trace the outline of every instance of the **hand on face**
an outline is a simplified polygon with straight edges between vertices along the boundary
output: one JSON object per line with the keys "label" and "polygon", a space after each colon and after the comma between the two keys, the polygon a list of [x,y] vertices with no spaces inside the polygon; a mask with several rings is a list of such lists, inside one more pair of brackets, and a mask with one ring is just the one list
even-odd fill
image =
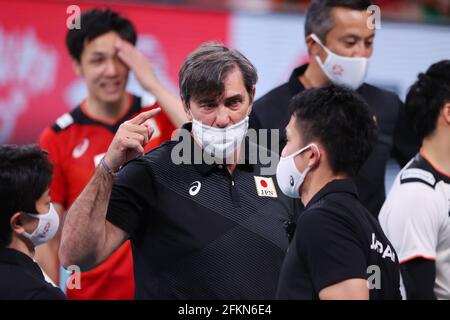
{"label": "hand on face", "polygon": [[159,81],[156,76],[152,65],[145,55],[141,52],[134,46],[126,41],[119,38],[115,42],[115,47],[117,50],[117,54],[121,61],[126,65],[134,72],[137,79],[142,87],[146,90],[151,91],[152,86]]}
{"label": "hand on face", "polygon": [[117,55],[117,50],[114,46],[115,41],[120,38],[116,32],[108,32],[97,37],[85,44],[80,61],[74,64],[76,73],[82,76],[86,81],[90,97],[101,103],[115,103],[123,101],[128,78],[129,68]]}

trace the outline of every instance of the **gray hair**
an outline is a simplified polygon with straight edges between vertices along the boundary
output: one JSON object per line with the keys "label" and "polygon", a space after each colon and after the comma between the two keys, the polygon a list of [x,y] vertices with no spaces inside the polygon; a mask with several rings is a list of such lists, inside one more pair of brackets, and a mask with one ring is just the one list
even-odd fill
{"label": "gray hair", "polygon": [[307,10],[305,24],[305,37],[306,37],[313,33],[317,35],[320,40],[325,44],[326,36],[329,31],[334,27],[334,22],[331,17],[331,10],[336,7],[341,7],[361,11],[366,9],[373,4],[371,0],[313,0]]}
{"label": "gray hair", "polygon": [[179,72],[179,84],[181,97],[188,106],[191,98],[200,99],[215,99],[223,94],[224,90],[224,79],[237,67],[241,71],[245,88],[249,95],[251,101],[253,101],[253,88],[257,81],[257,73],[256,69],[250,61],[241,53],[235,49],[231,49],[222,44],[214,42],[208,42],[203,44],[189,55],[183,64]]}

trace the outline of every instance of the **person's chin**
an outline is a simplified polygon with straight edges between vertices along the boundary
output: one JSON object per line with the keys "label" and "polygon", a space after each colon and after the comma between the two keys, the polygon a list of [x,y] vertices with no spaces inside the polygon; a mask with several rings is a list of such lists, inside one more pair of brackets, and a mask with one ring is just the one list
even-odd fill
{"label": "person's chin", "polygon": [[111,104],[115,103],[119,103],[122,99],[125,94],[125,90],[118,90],[114,92],[102,92],[101,94],[102,100],[106,103],[111,103]]}

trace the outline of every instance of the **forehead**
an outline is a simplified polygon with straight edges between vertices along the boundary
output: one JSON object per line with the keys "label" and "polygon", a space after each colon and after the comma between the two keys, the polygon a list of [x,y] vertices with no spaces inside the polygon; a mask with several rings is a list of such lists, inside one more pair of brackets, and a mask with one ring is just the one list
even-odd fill
{"label": "forehead", "polygon": [[216,85],[212,86],[216,89],[212,90],[207,90],[198,93],[198,96],[193,96],[192,99],[197,102],[210,101],[219,101],[224,100],[228,98],[240,95],[244,98],[248,95],[244,82],[242,73],[238,67],[235,67],[226,75],[223,81],[223,92],[218,92],[220,87]]}
{"label": "forehead", "polygon": [[232,95],[234,91],[236,93],[241,93],[245,91],[245,87],[242,73],[238,67],[234,67],[224,79],[223,84],[224,82],[225,94],[227,95],[231,92]]}
{"label": "forehead", "polygon": [[115,42],[120,36],[115,32],[111,31],[101,35],[89,41],[84,44],[83,54],[89,54],[87,55],[95,54],[99,54],[103,53],[104,54],[116,52],[114,46]]}
{"label": "forehead", "polygon": [[333,22],[334,27],[330,30],[329,34],[332,34],[336,36],[341,36],[353,34],[362,37],[368,37],[374,34],[374,30],[370,29],[367,23],[372,21],[372,15],[365,10],[355,10],[347,8],[340,7],[332,8],[330,15]]}

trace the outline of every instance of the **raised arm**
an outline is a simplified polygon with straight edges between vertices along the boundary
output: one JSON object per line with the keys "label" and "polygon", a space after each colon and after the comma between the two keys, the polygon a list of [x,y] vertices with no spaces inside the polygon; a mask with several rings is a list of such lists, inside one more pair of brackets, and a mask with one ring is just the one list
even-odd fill
{"label": "raised arm", "polygon": [[140,114],[131,120],[123,123],[119,128],[104,158],[104,163],[99,165],[90,181],[68,211],[63,228],[61,244],[59,252],[60,260],[63,266],[77,265],[83,270],[88,270],[95,267],[107,258],[128,238],[128,234],[123,230],[115,226],[106,220],[106,216],[114,178],[107,168],[114,172],[118,170],[122,164],[144,153],[144,148],[153,133],[151,126],[146,121],[161,111],[157,108]]}

